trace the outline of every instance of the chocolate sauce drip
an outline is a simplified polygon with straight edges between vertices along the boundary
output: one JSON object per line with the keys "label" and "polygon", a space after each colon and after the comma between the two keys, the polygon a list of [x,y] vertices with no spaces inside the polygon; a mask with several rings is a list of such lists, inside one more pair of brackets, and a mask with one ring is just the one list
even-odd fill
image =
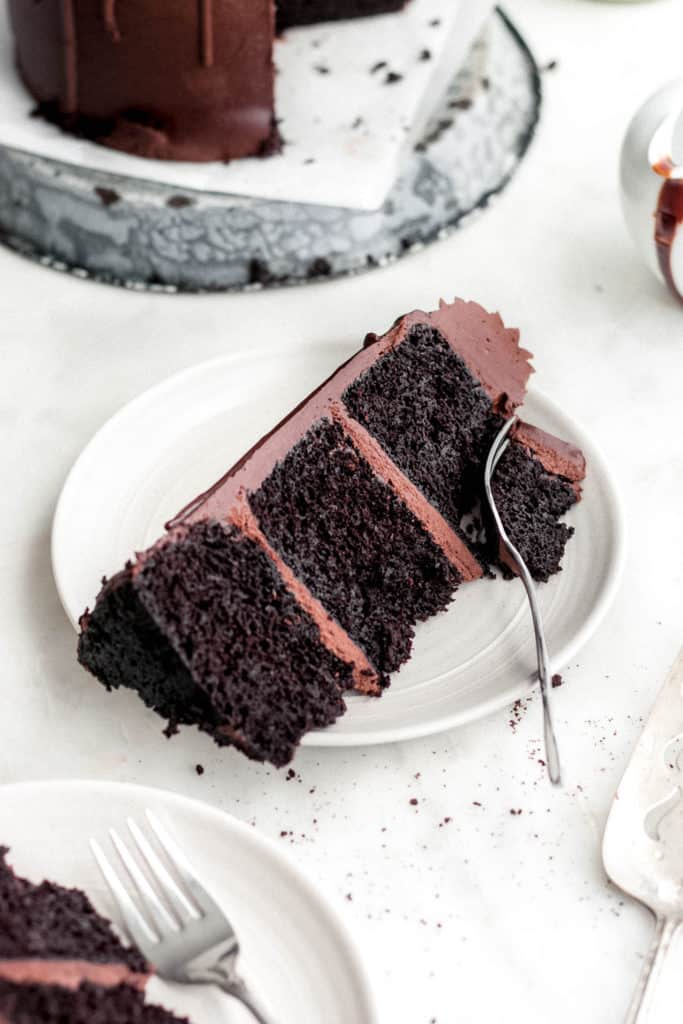
{"label": "chocolate sauce drip", "polygon": [[655,218],[655,232],[654,236],[660,268],[669,287],[678,298],[683,302],[683,295],[674,278],[671,263],[671,251],[678,227],[683,221],[683,181],[671,178],[665,181],[660,191]]}
{"label": "chocolate sauce drip", "polygon": [[200,57],[202,66],[206,68],[210,68],[214,65],[213,0],[199,0],[200,8],[199,14],[200,24]]}
{"label": "chocolate sauce drip", "polygon": [[114,42],[118,44],[121,40],[121,36],[116,17],[116,0],[103,0],[103,16],[106,29]]}
{"label": "chocolate sauce drip", "polygon": [[63,110],[65,114],[73,114],[77,112],[78,89],[77,56],[77,40],[75,19],[74,0],[61,0],[62,33],[63,41],[64,84]]}

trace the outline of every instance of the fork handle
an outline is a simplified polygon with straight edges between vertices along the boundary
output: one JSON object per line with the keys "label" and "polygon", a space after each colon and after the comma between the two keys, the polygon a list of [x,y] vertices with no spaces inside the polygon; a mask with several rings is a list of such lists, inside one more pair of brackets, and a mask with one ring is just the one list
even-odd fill
{"label": "fork handle", "polygon": [[234,976],[228,980],[221,980],[216,982],[221,989],[239,1001],[251,1014],[257,1024],[274,1024],[273,1019],[265,1014],[264,1010],[257,1002],[255,998],[243,980]]}
{"label": "fork handle", "polygon": [[651,946],[644,964],[625,1024],[646,1024],[650,1020],[656,986],[665,960],[675,934],[681,922],[669,918],[657,917],[655,933]]}

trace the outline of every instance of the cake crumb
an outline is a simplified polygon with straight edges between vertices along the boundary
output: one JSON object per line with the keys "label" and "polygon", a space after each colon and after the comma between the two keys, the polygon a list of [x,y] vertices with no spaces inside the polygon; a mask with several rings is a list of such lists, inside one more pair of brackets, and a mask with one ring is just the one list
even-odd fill
{"label": "cake crumb", "polygon": [[194,205],[194,200],[189,197],[178,194],[168,197],[166,204],[169,207],[173,209],[182,209]]}
{"label": "cake crumb", "polygon": [[513,816],[518,816],[522,814],[522,809],[514,809],[510,808],[510,814]]}
{"label": "cake crumb", "polygon": [[403,75],[397,72],[389,71],[386,76],[384,80],[385,84],[389,85],[397,83],[403,80]]}
{"label": "cake crumb", "polygon": [[551,683],[553,688],[561,687],[564,681],[562,676],[558,672],[552,676]]}
{"label": "cake crumb", "polygon": [[370,68],[370,73],[373,74],[387,67],[387,62],[383,60],[378,62]]}
{"label": "cake crumb", "polygon": [[409,800],[410,805],[413,806],[417,806],[418,804],[418,799],[414,797]]}
{"label": "cake crumb", "polygon": [[199,763],[198,762],[195,766],[196,775],[201,776],[204,774],[205,770],[203,765]]}
{"label": "cake crumb", "polygon": [[122,200],[120,194],[115,190],[103,187],[95,187],[94,192],[99,198],[104,207],[108,208]]}
{"label": "cake crumb", "polygon": [[425,48],[421,52],[418,59],[422,62],[426,62],[432,59],[432,54],[429,49]]}

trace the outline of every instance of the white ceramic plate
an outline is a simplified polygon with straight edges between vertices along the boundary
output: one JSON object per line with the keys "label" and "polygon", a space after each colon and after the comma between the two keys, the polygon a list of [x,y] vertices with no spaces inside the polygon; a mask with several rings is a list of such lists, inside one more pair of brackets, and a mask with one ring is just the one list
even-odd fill
{"label": "white ceramic plate", "polygon": [[[81,454],[65,484],[55,516],[52,543],[53,569],[61,599],[73,624],[94,601],[102,576],[117,572],[134,551],[144,549],[162,533],[164,522],[226,471],[256,441],[350,354],[345,348],[329,347],[300,351],[231,356],[206,363],[175,376],[134,400],[106,423]],[[480,717],[525,695],[534,683],[535,661],[533,637],[523,589],[516,581],[480,580],[463,588],[449,610],[418,627],[413,657],[394,678],[391,688],[380,700],[351,696],[348,713],[329,729],[309,734],[303,742],[319,746],[371,744],[427,735]],[[603,461],[586,435],[564,413],[539,394],[531,392],[522,411],[525,418],[579,445],[587,455],[588,473],[583,499],[567,517],[577,532],[568,544],[563,571],[539,591],[554,670],[559,670],[595,630],[616,588],[623,551],[623,533],[617,496]]]}
{"label": "white ceramic plate", "polygon": [[[88,847],[89,837],[96,836],[116,861],[106,830],[113,825],[124,831],[128,815],[143,823],[145,809],[152,809],[184,848],[199,876],[234,923],[241,945],[240,967],[243,975],[277,1022],[296,1024],[378,1024],[365,974],[344,925],[305,878],[274,845],[247,826],[202,803],[159,790],[105,782],[61,781],[0,786],[0,842],[11,847],[10,861],[18,872],[37,882],[44,878],[84,889],[99,910],[116,922],[117,914]],[[228,997],[206,988],[191,991],[153,979],[148,989],[150,999],[180,1013],[191,1014],[192,1024],[252,1024],[252,1018]]]}

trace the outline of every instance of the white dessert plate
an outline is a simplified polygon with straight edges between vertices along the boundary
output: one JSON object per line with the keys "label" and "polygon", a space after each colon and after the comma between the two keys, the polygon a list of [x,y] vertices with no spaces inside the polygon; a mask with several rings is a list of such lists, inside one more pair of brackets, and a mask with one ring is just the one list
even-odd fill
{"label": "white dessert plate", "polygon": [[[59,781],[0,786],[0,842],[10,847],[10,862],[18,872],[34,881],[46,879],[85,890],[98,910],[117,922],[117,914],[87,844],[91,835],[99,839],[116,862],[107,831],[112,825],[124,833],[129,815],[143,824],[145,809],[152,809],[185,850],[202,882],[231,917],[241,942],[241,973],[277,1021],[307,1024],[378,1024],[364,968],[343,923],[296,867],[275,846],[250,827],[205,804],[161,790],[108,782]],[[253,1024],[251,1017],[228,996],[204,987],[197,990],[152,980],[148,988],[150,1000],[190,1016],[193,1024]]]}
{"label": "white dessert plate", "polygon": [[[226,471],[251,446],[350,355],[347,348],[328,346],[305,350],[231,356],[208,362],[172,377],[131,402],[104,425],[80,455],[63,488],[53,523],[52,552],[54,575],[65,610],[75,626],[86,605],[92,607],[103,575],[115,574],[136,550],[144,549],[161,535],[164,523]],[[418,626],[412,659],[393,678],[392,687],[379,699],[350,696],[347,713],[333,727],[309,734],[303,741],[312,746],[342,746],[387,742],[432,734],[480,717],[529,693],[535,678],[535,647],[522,584],[500,580],[480,580],[461,589],[449,610]],[[597,627],[616,589],[623,552],[623,527],[617,496],[604,462],[587,435],[565,413],[537,392],[529,393],[522,416],[583,448],[589,466],[583,499],[567,516],[577,532],[568,544],[562,572],[540,588],[540,599],[554,671],[564,666]]]}

